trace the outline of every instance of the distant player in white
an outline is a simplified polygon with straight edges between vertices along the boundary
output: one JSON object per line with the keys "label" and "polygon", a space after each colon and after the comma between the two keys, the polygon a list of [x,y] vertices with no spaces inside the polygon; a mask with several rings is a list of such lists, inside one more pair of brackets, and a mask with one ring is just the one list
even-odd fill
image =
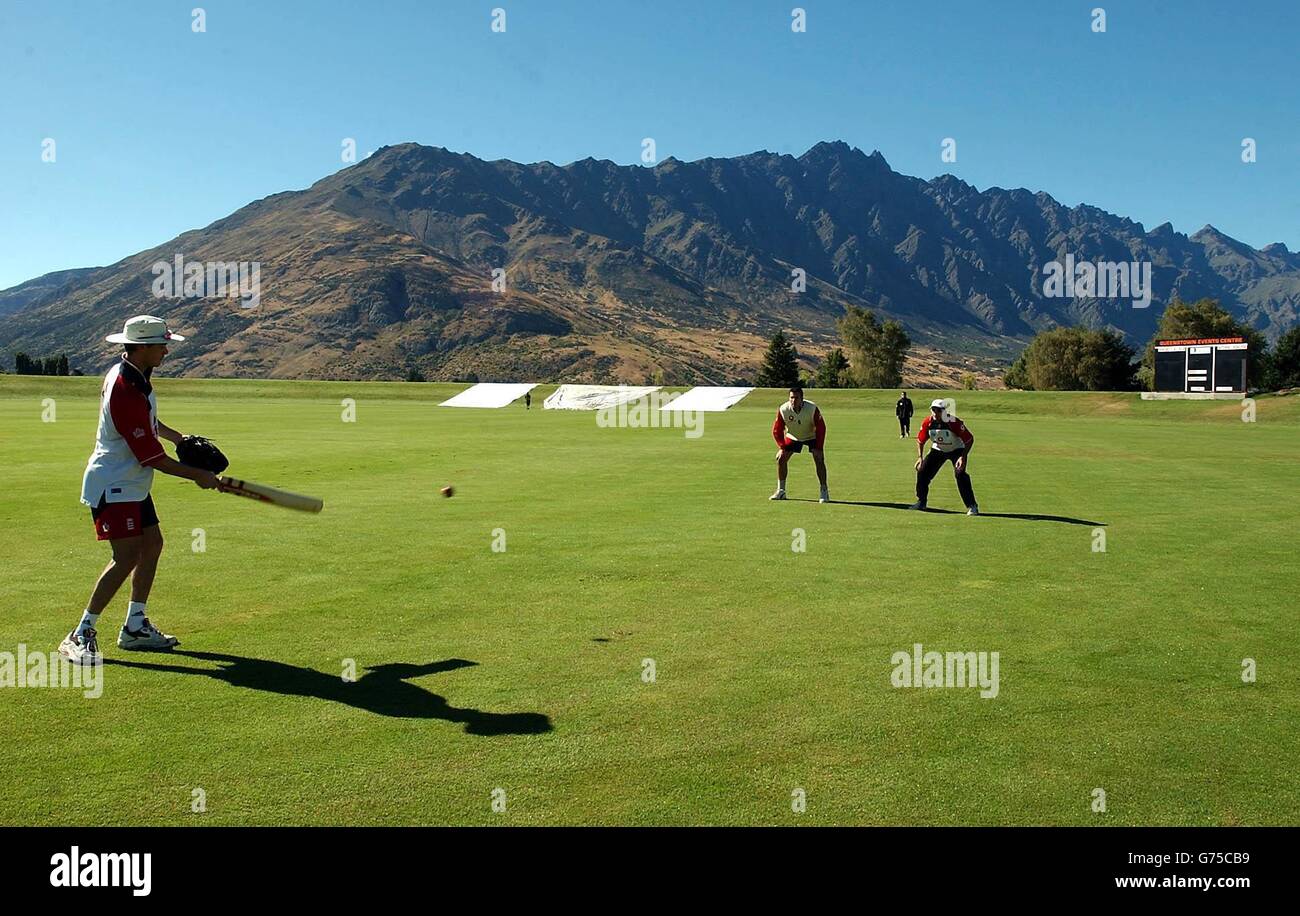
{"label": "distant player in white", "polygon": [[786,482],[789,457],[800,452],[807,447],[814,460],[820,487],[819,503],[830,503],[823,449],[826,433],[825,423],[816,404],[804,399],[802,386],[794,385],[789,390],[789,400],[778,408],[777,415],[772,428],[772,434],[779,447],[776,457],[778,469],[778,488],[769,499],[776,500],[786,500]]}
{"label": "distant player in white", "polygon": [[192,480],[205,490],[219,487],[219,477],[206,470],[186,466],[165,455],[159,436],[178,444],[183,435],[157,420],[156,401],[150,379],[153,370],[165,360],[168,342],[185,339],[169,332],[163,319],[139,315],[126,321],[123,332],[106,337],[107,341],[125,344],[123,358],[108,371],[103,384],[95,449],[84,472],[81,501],[90,507],[98,539],[111,542],[112,559],[99,578],[78,626],[60,643],[59,654],[77,664],[100,664],[96,625],[98,618],[129,575],[132,582],[127,619],[118,636],[118,647],[129,650],[163,650],[179,644],[177,638],[158,631],[144,614],[163,544],[150,491],[154,470]]}

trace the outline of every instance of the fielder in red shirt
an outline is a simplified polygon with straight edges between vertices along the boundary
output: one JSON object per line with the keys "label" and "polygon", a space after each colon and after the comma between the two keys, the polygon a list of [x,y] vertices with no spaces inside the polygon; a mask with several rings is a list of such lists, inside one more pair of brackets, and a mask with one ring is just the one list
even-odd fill
{"label": "fielder in red shirt", "polygon": [[[948,411],[944,399],[935,399],[931,405],[931,414],[923,421],[917,436],[918,457],[915,466],[917,472],[916,489],[917,502],[909,508],[920,510],[926,509],[930,482],[945,462],[952,461],[958,489],[969,516],[978,516],[979,512],[967,468],[969,454],[973,446],[974,437],[962,421]],[[927,440],[932,444],[928,454],[923,454]]]}
{"label": "fielder in red shirt", "polygon": [[776,500],[786,500],[786,481],[789,456],[802,452],[806,446],[813,457],[820,486],[819,503],[830,503],[823,451],[826,433],[826,425],[816,404],[803,398],[803,387],[796,385],[789,389],[790,399],[779,407],[772,429],[772,434],[777,444],[778,488],[769,499]]}
{"label": "fielder in red shirt", "polygon": [[150,491],[155,470],[194,481],[202,489],[218,488],[221,480],[210,471],[181,464],[166,454],[158,437],[179,443],[183,435],[157,420],[156,400],[151,381],[152,370],[162,363],[168,351],[167,343],[186,339],[169,331],[163,318],[137,316],[126,321],[123,332],[106,337],[107,341],[124,344],[124,357],[107,372],[102,390],[96,445],[84,472],[81,501],[89,507],[98,540],[108,540],[113,557],[98,579],[80,623],[61,643],[58,652],[74,664],[93,665],[102,663],[96,628],[98,618],[127,578],[131,577],[131,598],[126,621],[117,638],[119,648],[130,650],[166,650],[178,644],[176,637],[157,631],[146,615],[146,605],[164,543]]}

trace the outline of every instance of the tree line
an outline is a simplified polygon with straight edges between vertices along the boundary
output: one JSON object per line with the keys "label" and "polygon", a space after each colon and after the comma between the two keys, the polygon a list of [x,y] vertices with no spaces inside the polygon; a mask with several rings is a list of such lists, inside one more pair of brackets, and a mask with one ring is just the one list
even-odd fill
{"label": "tree line", "polygon": [[[1137,390],[1153,388],[1155,344],[1162,339],[1241,337],[1248,343],[1247,384],[1253,391],[1300,387],[1300,326],[1285,333],[1270,350],[1262,333],[1222,308],[1217,300],[1207,298],[1189,303],[1176,298],[1165,309],[1156,331],[1139,356],[1119,332],[1108,328],[1062,327],[1040,332],[1011,364],[1004,378],[1006,387],[1025,390]],[[892,320],[878,321],[872,312],[852,305],[837,324],[841,345],[828,352],[811,376],[800,372],[798,350],[783,332],[777,332],[769,342],[756,382],[759,387],[786,388],[794,384],[822,388],[889,388],[902,386],[904,358],[912,342],[899,322]],[[974,388],[974,376],[963,378],[963,387]]]}
{"label": "tree line", "polygon": [[1154,386],[1154,360],[1156,343],[1160,340],[1229,337],[1241,337],[1248,343],[1247,384],[1251,389],[1273,390],[1300,386],[1300,326],[1285,333],[1270,350],[1263,335],[1222,308],[1217,300],[1205,298],[1189,304],[1176,298],[1166,307],[1156,331],[1138,360],[1136,350],[1125,343],[1123,336],[1113,330],[1078,327],[1055,328],[1038,334],[1012,364],[1004,377],[1006,387],[1027,390],[1151,390]]}
{"label": "tree line", "polygon": [[801,377],[797,350],[783,332],[778,331],[769,342],[756,383],[760,387],[787,388],[796,384],[821,388],[887,388],[901,385],[904,361],[911,342],[902,325],[893,319],[879,322],[871,311],[850,305],[847,312],[836,324],[842,346],[832,349],[821,362],[814,375]]}
{"label": "tree line", "polygon": [[15,356],[15,374],[24,375],[67,376],[71,374],[76,375],[83,374],[78,370],[69,371],[69,363],[66,354],[41,358],[34,358],[23,352],[17,352]]}

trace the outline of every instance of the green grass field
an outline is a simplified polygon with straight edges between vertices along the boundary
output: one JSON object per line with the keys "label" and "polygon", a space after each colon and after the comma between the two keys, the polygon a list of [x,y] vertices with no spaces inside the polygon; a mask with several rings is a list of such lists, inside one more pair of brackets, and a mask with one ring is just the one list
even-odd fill
{"label": "green grass field", "polygon": [[[826,414],[832,505],[817,505],[811,459],[792,459],[789,503],[773,503],[771,415],[784,394],[760,390],[727,414],[709,414],[698,440],[677,429],[601,429],[585,414],[535,409],[453,410],[434,406],[464,385],[213,381],[159,379],[160,419],[217,440],[232,458],[231,474],[324,497],[327,509],[314,517],[219,495],[159,474],[153,492],[168,541],[148,613],[183,642],[172,656],[120,652],[113,641],[126,609],[125,589],[102,619],[103,696],[87,700],[78,689],[0,689],[0,824],[1293,824],[1300,820],[1300,625],[1295,594],[1300,398],[1259,398],[1257,423],[1243,423],[1238,402],[1140,402],[1136,395],[957,392],[958,411],[978,437],[970,468],[984,517],[897,511],[912,500],[914,443],[898,439],[890,391],[808,392]],[[77,497],[97,414],[98,380],[0,377],[0,549],[5,561],[0,652],[49,652],[75,623],[107,554]],[[1000,652],[1000,690],[891,688],[891,655],[917,643],[927,650]],[[931,507],[961,509],[950,471],[933,485]],[[346,397],[356,398],[356,423],[340,421]],[[42,422],[42,399],[54,398],[56,422]],[[1095,787],[1106,791],[1106,812],[1091,811]],[[806,531],[806,553],[792,551],[794,528]],[[1257,663],[1257,682],[1242,682],[1245,658]],[[793,790],[806,790],[806,812],[792,811]],[[492,811],[494,789],[505,789],[505,812]],[[204,790],[206,812],[192,812],[194,789]],[[643,659],[653,659],[656,680],[643,681]],[[342,680],[348,658],[363,678]],[[1092,549],[1103,524],[1106,552]],[[191,549],[201,527],[207,550]]]}

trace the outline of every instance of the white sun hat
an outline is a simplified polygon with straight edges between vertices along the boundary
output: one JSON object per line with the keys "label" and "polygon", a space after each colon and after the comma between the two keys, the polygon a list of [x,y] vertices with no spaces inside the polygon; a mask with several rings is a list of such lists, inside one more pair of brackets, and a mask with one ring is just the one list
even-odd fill
{"label": "white sun hat", "polygon": [[934,399],[930,405],[932,409],[937,407],[940,408],[947,408],[947,403],[945,399]]}
{"label": "white sun hat", "polygon": [[144,345],[184,341],[185,337],[169,331],[164,319],[148,315],[140,315],[128,319],[124,324],[123,332],[109,335],[105,338],[107,342],[126,344],[140,344]]}

